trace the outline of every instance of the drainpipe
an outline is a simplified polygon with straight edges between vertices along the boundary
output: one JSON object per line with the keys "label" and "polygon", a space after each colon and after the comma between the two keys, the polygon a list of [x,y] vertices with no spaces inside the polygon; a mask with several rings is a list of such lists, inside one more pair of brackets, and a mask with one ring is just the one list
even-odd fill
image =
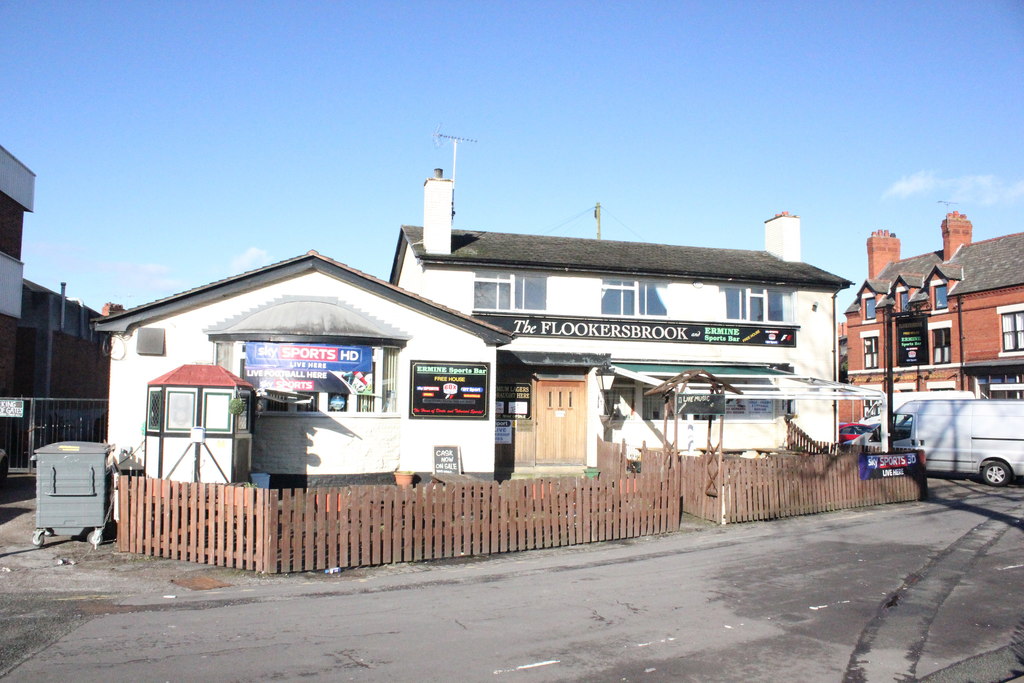
{"label": "drainpipe", "polygon": [[[839,367],[840,361],[839,354],[837,320],[837,311],[836,304],[838,291],[832,293],[832,313],[833,359],[833,373],[832,382],[838,382],[839,378]],[[833,440],[838,442],[839,408],[839,402],[837,400],[833,402]]]}
{"label": "drainpipe", "polygon": [[963,294],[957,295],[957,315],[958,339],[959,345],[958,354],[959,366],[958,371],[960,390],[972,390],[965,386],[966,380],[964,365],[964,336],[962,314]]}
{"label": "drainpipe", "polygon": [[61,303],[60,314],[59,331],[63,332],[65,328],[66,312],[66,302],[67,304],[66,290],[67,282],[61,282]]}

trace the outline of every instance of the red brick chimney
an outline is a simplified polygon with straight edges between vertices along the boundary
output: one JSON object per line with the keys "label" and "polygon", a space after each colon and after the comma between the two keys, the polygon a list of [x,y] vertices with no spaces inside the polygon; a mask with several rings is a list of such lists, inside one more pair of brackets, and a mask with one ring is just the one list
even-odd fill
{"label": "red brick chimney", "polygon": [[106,302],[103,307],[101,313],[105,317],[117,313],[124,312],[125,308],[122,304]]}
{"label": "red brick chimney", "polygon": [[973,227],[965,214],[954,211],[947,214],[941,225],[943,241],[943,261],[949,261],[961,246],[971,244]]}
{"label": "red brick chimney", "polygon": [[900,241],[894,233],[890,234],[889,230],[875,230],[867,240],[868,272],[868,279],[873,279],[890,263],[900,260]]}

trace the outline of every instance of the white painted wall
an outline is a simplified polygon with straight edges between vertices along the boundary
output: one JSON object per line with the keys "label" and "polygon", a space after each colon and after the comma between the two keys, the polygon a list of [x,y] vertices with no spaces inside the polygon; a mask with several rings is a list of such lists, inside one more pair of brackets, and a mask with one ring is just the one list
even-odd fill
{"label": "white painted wall", "polygon": [[[398,359],[398,414],[391,416],[356,414],[312,416],[298,414],[259,416],[254,439],[254,470],[295,460],[293,468],[277,471],[342,474],[407,469],[426,471],[432,469],[432,445],[460,445],[466,471],[491,472],[494,464],[494,415],[482,420],[410,419],[410,361],[483,362],[491,364],[490,387],[493,396],[495,351],[476,336],[321,273],[310,273],[199,307],[147,324],[166,330],[166,356],[141,356],[136,353],[137,332],[113,339],[110,387],[110,417],[108,441],[118,449],[137,449],[143,444],[147,382],[186,363],[213,363],[214,348],[203,329],[285,295],[310,295],[334,297],[390,323],[412,337]],[[294,444],[290,450],[284,446],[290,437]],[[236,350],[235,373],[240,351]],[[265,429],[267,442],[262,441]]]}
{"label": "white painted wall", "polygon": [[[783,326],[797,326],[797,347],[756,346],[519,337],[503,350],[612,354],[613,359],[671,363],[789,363],[797,374],[828,380],[835,379],[835,333],[833,313],[834,298],[831,292],[803,290],[795,292],[794,321]],[[772,325],[768,323],[725,322],[725,286],[741,284],[709,280],[696,282],[688,279],[668,282],[663,292],[668,317],[653,319],[734,324]],[[422,267],[412,259],[403,270],[402,286],[468,314],[473,314],[473,270],[455,270],[449,267]],[[550,274],[548,278],[546,315],[599,317],[603,276],[579,274]],[[725,435],[726,448],[775,447],[785,439],[786,430],[782,417],[772,423],[731,421]],[[830,441],[834,435],[834,404],[830,401],[805,401],[797,402],[797,423],[813,438]],[[644,421],[637,416],[627,420],[621,429],[614,432],[616,440],[625,437],[631,442],[647,441],[649,445],[662,443],[663,424]],[[600,435],[605,432],[592,409],[587,433]],[[589,398],[591,406],[598,406],[598,393],[592,382]],[[778,227],[791,228],[791,216],[774,220]],[[588,436],[588,459],[593,465],[594,453],[593,438]],[[706,442],[706,426],[700,425],[699,438],[702,445]]]}

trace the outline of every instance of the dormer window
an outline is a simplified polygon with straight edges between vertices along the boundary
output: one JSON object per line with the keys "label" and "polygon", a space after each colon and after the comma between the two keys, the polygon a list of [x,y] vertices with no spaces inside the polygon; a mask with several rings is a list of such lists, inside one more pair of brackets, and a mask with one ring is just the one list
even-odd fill
{"label": "dormer window", "polygon": [[513,273],[476,272],[474,284],[474,309],[480,311],[506,311],[513,310],[542,311],[546,310],[546,292],[547,278],[543,276],[532,276]]}
{"label": "dormer window", "polygon": [[904,312],[908,311],[909,307],[909,293],[907,290],[903,290],[899,292],[898,291],[899,309],[900,312]]}
{"label": "dormer window", "polygon": [[876,319],[876,299],[872,296],[866,296],[863,300],[863,316],[865,320],[872,320]]}
{"label": "dormer window", "polygon": [[944,309],[948,308],[948,291],[946,282],[938,285],[933,286],[933,296],[934,298],[933,307],[938,310]]}

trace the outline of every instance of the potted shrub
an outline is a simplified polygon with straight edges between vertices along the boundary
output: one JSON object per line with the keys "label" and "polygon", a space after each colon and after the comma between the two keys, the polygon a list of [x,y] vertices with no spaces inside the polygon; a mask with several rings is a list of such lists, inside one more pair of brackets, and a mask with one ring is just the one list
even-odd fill
{"label": "potted shrub", "polygon": [[397,486],[412,486],[415,477],[415,473],[411,471],[399,471],[394,472],[395,481]]}

